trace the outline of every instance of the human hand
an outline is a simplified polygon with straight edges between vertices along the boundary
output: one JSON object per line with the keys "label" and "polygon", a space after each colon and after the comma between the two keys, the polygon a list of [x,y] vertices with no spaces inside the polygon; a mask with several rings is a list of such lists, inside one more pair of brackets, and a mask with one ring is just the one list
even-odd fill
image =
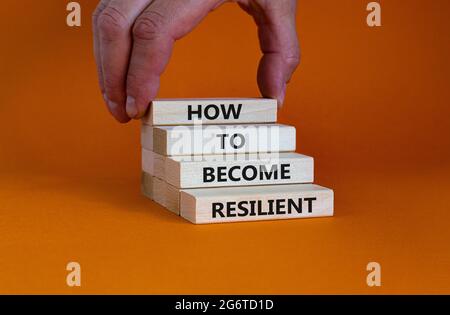
{"label": "human hand", "polygon": [[[110,112],[121,123],[128,122],[131,118],[138,119],[144,115],[150,102],[156,97],[159,88],[160,78],[169,60],[175,41],[188,34],[210,12],[227,1],[221,0],[101,0],[93,15],[94,50],[101,90]],[[258,27],[258,34],[263,55],[259,65],[257,79],[261,93],[264,97],[277,98],[279,106],[283,103],[287,84],[300,61],[300,53],[296,31],[296,0],[235,0],[239,6],[253,17]]]}

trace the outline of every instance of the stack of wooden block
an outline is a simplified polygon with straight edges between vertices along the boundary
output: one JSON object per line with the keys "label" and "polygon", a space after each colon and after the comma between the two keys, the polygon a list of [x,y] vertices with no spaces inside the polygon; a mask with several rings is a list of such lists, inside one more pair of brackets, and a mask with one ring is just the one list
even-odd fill
{"label": "stack of wooden block", "polygon": [[142,121],[141,137],[142,149],[142,193],[178,215],[196,224],[243,221],[299,218],[329,216],[333,216],[333,190],[312,184],[314,176],[313,158],[296,153],[296,132],[295,127],[277,124],[277,100],[256,98],[243,99],[162,99],[153,101],[148,114]]}

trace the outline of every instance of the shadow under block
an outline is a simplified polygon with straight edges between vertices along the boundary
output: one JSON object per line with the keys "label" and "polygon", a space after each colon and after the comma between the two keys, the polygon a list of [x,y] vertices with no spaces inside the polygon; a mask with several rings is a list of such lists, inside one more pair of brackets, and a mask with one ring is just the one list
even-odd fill
{"label": "shadow under block", "polygon": [[141,141],[142,147],[158,154],[167,156],[186,155],[220,154],[239,153],[274,152],[286,152],[295,151],[296,147],[296,132],[295,127],[279,124],[257,124],[253,125],[217,125],[195,126],[163,126],[153,127],[146,125],[142,125],[141,132]]}
{"label": "shadow under block", "polygon": [[204,124],[222,124],[245,123],[271,123],[276,122],[277,116],[277,101],[273,99],[259,98],[245,98],[241,99],[235,98],[214,98],[210,99],[158,99],[153,101],[151,105],[148,113],[142,120],[143,123],[149,125],[174,125],[193,124],[197,119]]}
{"label": "shadow under block", "polygon": [[193,223],[198,224],[230,222],[266,220],[320,217],[333,216],[333,190],[312,184],[299,184],[295,185],[282,185],[235,187],[208,188],[180,190],[180,215]]}
{"label": "shadow under block", "polygon": [[164,180],[169,184],[177,188],[192,188],[236,186],[312,183],[314,180],[314,161],[312,157],[292,152],[249,154],[211,155],[195,156],[178,156],[166,157],[142,148],[142,161],[143,171],[151,174]]}

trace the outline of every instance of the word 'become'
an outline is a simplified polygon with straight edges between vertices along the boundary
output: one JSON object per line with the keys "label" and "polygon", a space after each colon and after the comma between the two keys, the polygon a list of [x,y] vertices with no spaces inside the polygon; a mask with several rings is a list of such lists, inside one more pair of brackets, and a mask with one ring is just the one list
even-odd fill
{"label": "word 'become'", "polygon": [[252,165],[248,165],[243,167],[238,165],[230,167],[220,166],[216,168],[212,167],[203,167],[203,182],[207,183],[216,181],[221,182],[233,181],[236,182],[243,180],[249,181],[258,180],[264,181],[265,180],[276,180],[280,179],[283,180],[290,179],[290,164],[273,164],[269,171],[265,165],[256,166]]}

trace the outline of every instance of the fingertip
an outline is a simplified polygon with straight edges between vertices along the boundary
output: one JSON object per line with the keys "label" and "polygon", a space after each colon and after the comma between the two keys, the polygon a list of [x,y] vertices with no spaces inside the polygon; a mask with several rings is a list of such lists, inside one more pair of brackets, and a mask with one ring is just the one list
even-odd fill
{"label": "fingertip", "polygon": [[285,98],[287,85],[288,84],[284,83],[278,97],[277,96],[278,108],[281,108],[283,105]]}
{"label": "fingertip", "polygon": [[126,114],[124,108],[117,103],[109,99],[106,93],[103,93],[103,98],[111,115],[120,123],[127,123],[130,119]]}
{"label": "fingertip", "polygon": [[122,124],[124,124],[130,121],[130,118],[125,114],[123,108],[121,111],[119,108],[113,111],[110,110],[111,115],[115,118],[116,121]]}
{"label": "fingertip", "polygon": [[117,120],[116,121],[122,124],[125,124],[129,122],[130,120],[130,118],[126,116],[120,115],[122,116],[115,116],[113,117]]}
{"label": "fingertip", "polygon": [[260,62],[257,79],[259,88],[263,97],[271,98],[277,100],[278,107],[281,107],[283,103],[285,98],[286,88],[286,84],[280,61],[276,56],[268,54],[263,57]]}
{"label": "fingertip", "polygon": [[110,112],[113,116],[116,111],[118,106],[117,103],[114,102],[110,100],[106,93],[104,93],[103,96],[104,101],[107,107]]}
{"label": "fingertip", "polygon": [[131,96],[127,97],[126,107],[126,111],[128,116],[132,119],[141,119],[145,115],[149,104],[145,103],[139,104],[141,103],[137,102],[135,98]]}

